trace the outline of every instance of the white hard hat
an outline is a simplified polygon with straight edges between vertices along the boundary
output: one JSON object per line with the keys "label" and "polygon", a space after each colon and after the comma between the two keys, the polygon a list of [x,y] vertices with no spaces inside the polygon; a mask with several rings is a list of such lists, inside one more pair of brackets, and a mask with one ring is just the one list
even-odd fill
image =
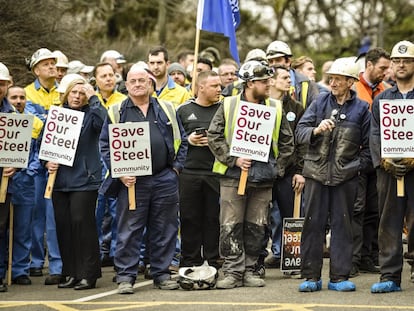
{"label": "white hard hat", "polygon": [[92,72],[94,68],[94,66],[88,66],[82,63],[82,62],[78,60],[74,60],[68,63],[68,74],[79,73],[87,73],[87,74]]}
{"label": "white hard hat", "polygon": [[214,267],[207,265],[200,265],[202,266],[188,267],[183,267],[179,269],[179,275],[180,277],[178,282],[182,288],[187,290],[196,289],[208,289],[214,287],[216,279],[217,271]]}
{"label": "white hard hat", "polygon": [[68,68],[68,63],[69,63],[68,59],[64,53],[59,50],[54,50],[52,54],[56,57],[57,61],[56,63],[56,67]]}
{"label": "white hard hat", "polygon": [[277,40],[272,42],[267,46],[266,53],[267,59],[268,59],[286,56],[291,57],[292,53],[290,48],[287,43]]}
{"label": "white hard hat", "polygon": [[355,62],[356,58],[354,57],[345,57],[343,58],[339,58],[334,61],[330,68],[326,73],[326,74],[331,75],[340,75],[353,78],[357,80],[359,80],[359,73],[360,69],[359,65]]}
{"label": "white hard hat", "polygon": [[57,86],[57,91],[62,94],[66,92],[67,88],[72,81],[77,80],[82,80],[86,82],[85,77],[84,79],[81,75],[72,73],[73,74],[66,74],[62,79],[58,87]]}
{"label": "white hard hat", "polygon": [[264,80],[269,78],[273,76],[273,73],[270,67],[266,64],[258,61],[252,60],[251,61],[245,62],[241,67],[238,73],[240,78],[245,81],[249,81]]}
{"label": "white hard hat", "polygon": [[107,50],[102,54],[100,58],[100,62],[102,62],[107,58],[114,58],[118,64],[126,63],[126,60],[124,56],[117,51],[115,50]]}
{"label": "white hard hat", "polygon": [[251,60],[257,60],[262,61],[260,60],[266,61],[266,53],[262,49],[257,48],[250,50],[247,54],[244,62]]}
{"label": "white hard hat", "polygon": [[0,80],[4,81],[8,81],[11,82],[12,80],[8,69],[1,61],[0,63]]}
{"label": "white hard hat", "polygon": [[391,58],[414,58],[414,45],[411,41],[403,40],[405,41],[401,41],[394,45],[394,46],[391,53]]}
{"label": "white hard hat", "polygon": [[45,48],[39,48],[32,56],[30,62],[30,68],[32,71],[34,67],[41,61],[47,59],[54,59],[56,63],[57,62],[57,58],[49,49]]}

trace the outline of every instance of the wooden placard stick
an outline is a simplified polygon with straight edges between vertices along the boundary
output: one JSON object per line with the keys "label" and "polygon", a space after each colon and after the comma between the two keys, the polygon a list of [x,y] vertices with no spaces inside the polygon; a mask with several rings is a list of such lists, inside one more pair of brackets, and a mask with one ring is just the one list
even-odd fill
{"label": "wooden placard stick", "polygon": [[56,177],[57,171],[55,171],[50,173],[49,174],[48,179],[45,191],[44,198],[49,199],[50,199],[52,194],[55,181]]}
{"label": "wooden placard stick", "polygon": [[135,184],[134,184],[129,187],[128,188],[128,196],[129,206],[129,210],[136,210],[135,190]]}
{"label": "wooden placard stick", "polygon": [[5,203],[7,194],[7,191],[9,178],[10,177],[2,175],[0,187],[0,203]]}
{"label": "wooden placard stick", "polygon": [[404,176],[403,176],[399,178],[397,178],[397,197],[404,197],[405,195],[404,187],[405,189],[404,182]]}
{"label": "wooden placard stick", "polygon": [[297,191],[295,191],[294,203],[294,207],[293,218],[300,218],[300,214],[301,198],[301,192]]}
{"label": "wooden placard stick", "polygon": [[239,182],[238,191],[238,195],[244,195],[245,193],[246,186],[247,182],[248,174],[248,170],[243,170],[242,168]]}

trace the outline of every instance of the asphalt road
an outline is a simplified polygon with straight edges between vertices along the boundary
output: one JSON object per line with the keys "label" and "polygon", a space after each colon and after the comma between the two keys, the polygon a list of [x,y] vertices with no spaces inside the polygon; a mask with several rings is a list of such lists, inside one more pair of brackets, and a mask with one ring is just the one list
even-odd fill
{"label": "asphalt road", "polygon": [[152,282],[139,276],[135,285],[135,293],[131,295],[119,295],[116,290],[117,286],[112,282],[113,272],[112,268],[103,268],[103,277],[97,281],[97,288],[84,291],[77,291],[70,289],[59,289],[55,286],[43,286],[44,277],[31,277],[33,284],[29,286],[15,285],[10,286],[8,292],[0,294],[0,310],[31,310],[40,311],[53,310],[66,311],[89,310],[109,311],[118,310],[145,310],[164,311],[168,310],[193,311],[215,311],[219,310],[242,311],[299,310],[303,311],[342,310],[414,310],[414,283],[410,282],[410,269],[407,263],[404,267],[402,287],[402,292],[383,294],[370,294],[371,283],[378,282],[379,274],[364,274],[352,279],[356,283],[357,291],[348,293],[341,293],[327,290],[329,259],[325,259],[323,273],[323,290],[315,293],[300,293],[297,289],[302,280],[285,277],[278,269],[266,269],[266,286],[262,288],[239,288],[228,290],[199,290],[187,291],[183,290],[165,291],[152,288]]}

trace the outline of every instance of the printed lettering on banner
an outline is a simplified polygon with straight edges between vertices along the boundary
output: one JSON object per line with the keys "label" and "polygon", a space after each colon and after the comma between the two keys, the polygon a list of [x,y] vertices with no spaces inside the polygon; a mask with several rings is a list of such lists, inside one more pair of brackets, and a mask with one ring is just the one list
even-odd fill
{"label": "printed lettering on banner", "polygon": [[31,143],[33,120],[34,119],[32,115],[8,113],[0,113],[0,167],[27,168],[28,164]]}
{"label": "printed lettering on banner", "polygon": [[381,158],[414,158],[414,99],[399,99],[397,100],[379,100],[381,129]]}
{"label": "printed lettering on banner", "polygon": [[78,144],[84,116],[84,112],[55,106],[51,106],[48,115],[44,128],[44,132],[39,153],[39,159],[56,162],[62,165],[71,166],[72,167]]}
{"label": "printed lettering on banner", "polygon": [[150,140],[149,122],[129,122],[127,123],[123,123],[109,124],[110,159],[111,161],[111,176],[114,178],[125,176],[139,176],[152,175],[151,145]]}
{"label": "printed lettering on banner", "polygon": [[284,218],[283,221],[282,244],[281,265],[281,271],[300,271],[301,267],[301,236],[304,222],[304,218]]}
{"label": "printed lettering on banner", "polygon": [[271,148],[272,140],[272,135],[275,124],[276,112],[276,108],[258,104],[250,103],[245,101],[241,101],[238,109],[234,131],[230,148],[230,155],[238,157],[246,158],[262,162],[267,162]]}

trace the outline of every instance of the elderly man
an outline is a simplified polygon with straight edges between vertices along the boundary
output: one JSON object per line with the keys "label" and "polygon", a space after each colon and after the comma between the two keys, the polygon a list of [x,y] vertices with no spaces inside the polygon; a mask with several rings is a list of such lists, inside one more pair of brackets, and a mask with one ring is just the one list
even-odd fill
{"label": "elderly man", "polygon": [[313,104],[307,109],[296,127],[296,136],[298,144],[307,144],[308,149],[304,159],[303,175],[306,179],[305,184],[304,202],[306,209],[301,245],[302,264],[301,268],[302,276],[306,279],[299,287],[300,292],[314,292],[322,289],[321,273],[323,261],[323,245],[325,237],[325,231],[329,217],[332,234],[330,257],[330,281],[327,289],[339,291],[355,291],[355,284],[348,280],[352,264],[352,213],[357,191],[359,172],[364,170],[369,164],[370,160],[368,143],[370,116],[367,103],[357,98],[355,92],[351,89],[354,83],[358,78],[358,68],[352,58],[341,58],[336,60],[328,72],[332,91],[321,94]]}
{"label": "elderly man", "polygon": [[[100,139],[100,146],[103,160],[110,171],[111,166],[110,159],[109,136],[108,124],[118,122],[149,122],[150,133],[152,174],[147,176],[124,176],[119,179],[122,184],[119,191],[116,211],[118,234],[114,262],[117,269],[116,281],[119,285],[118,290],[120,294],[132,294],[138,269],[141,245],[143,241],[144,228],[148,229],[148,240],[146,245],[150,249],[149,258],[154,287],[161,289],[178,289],[178,283],[170,278],[169,266],[174,255],[176,239],[178,230],[178,175],[183,167],[187,151],[187,142],[185,133],[180,121],[176,116],[174,107],[169,103],[152,97],[151,93],[153,89],[150,74],[140,66],[135,65],[131,67],[127,77],[126,86],[128,90],[128,98],[115,109],[109,109],[107,120],[103,126]],[[128,188],[136,183],[135,192],[137,208],[133,210],[128,209]]]}

